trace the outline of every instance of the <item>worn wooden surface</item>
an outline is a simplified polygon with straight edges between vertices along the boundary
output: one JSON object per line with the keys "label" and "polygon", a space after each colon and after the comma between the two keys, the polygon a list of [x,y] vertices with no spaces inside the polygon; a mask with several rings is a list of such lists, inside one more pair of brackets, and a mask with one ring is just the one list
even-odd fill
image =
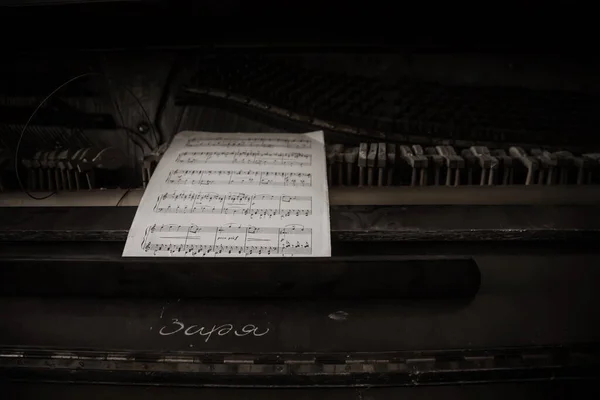
{"label": "worn wooden surface", "polygon": [[[331,210],[332,241],[395,241],[440,240],[444,241],[523,240],[595,240],[600,233],[600,208],[595,206],[408,206],[400,207],[334,206]],[[29,207],[17,208],[0,208],[0,240],[8,241],[13,240],[87,240],[124,241],[136,211],[136,207],[49,207],[35,208]]]}
{"label": "worn wooden surface", "polygon": [[472,298],[480,288],[480,273],[475,262],[470,257],[450,256],[401,256],[274,259],[231,259],[149,258],[121,258],[119,254],[108,253],[74,257],[64,245],[62,254],[58,247],[50,254],[38,253],[36,258],[26,254],[16,255],[7,254],[3,257],[0,272],[0,295],[65,296],[139,297],[232,298],[423,298]]}
{"label": "worn wooden surface", "polygon": [[484,398],[490,400],[541,400],[564,399],[570,397],[598,396],[599,389],[596,382],[570,381],[572,382],[518,383],[510,383],[490,385],[483,384],[467,385],[419,387],[413,388],[361,388],[295,389],[241,389],[237,388],[221,389],[208,388],[204,389],[145,386],[125,386],[37,383],[11,383],[4,386],[6,393],[14,398],[37,400],[41,398],[60,398],[64,400],[79,400],[83,398],[91,400],[102,400],[109,398],[116,400],[196,400],[200,398],[215,400],[279,400],[283,397],[290,400],[390,400],[394,399],[417,400],[443,399],[454,400],[472,400]]}
{"label": "worn wooden surface", "polygon": [[[432,349],[450,349],[586,343],[600,341],[600,315],[597,311],[600,300],[600,293],[596,288],[600,275],[598,255],[531,255],[489,254],[475,257],[482,277],[480,290],[471,301],[446,299],[436,300],[415,299],[379,300],[333,299],[316,301],[292,299],[261,299],[233,300],[172,298],[168,299],[100,299],[92,297],[66,298],[46,297],[0,298],[0,344],[16,347],[29,346],[39,347],[149,351],[153,350],[255,353],[260,352],[309,352],[360,351],[367,352]],[[214,336],[210,338],[184,335],[161,336],[158,331],[166,324],[171,324],[174,317],[185,323],[211,327],[215,324],[250,324],[270,328],[270,334],[259,337]],[[96,277],[90,274],[89,279],[96,282]],[[365,272],[363,279],[371,279]]]}
{"label": "worn wooden surface", "polygon": [[[527,186],[521,185],[512,185],[508,186],[467,186],[461,187],[437,186],[412,187],[408,186],[386,187],[343,187],[335,186],[329,188],[329,205],[334,206],[447,206],[451,205],[470,206],[568,206],[583,205],[587,206],[600,204],[600,185]],[[14,192],[0,193],[0,207],[47,207],[138,206],[144,193],[144,189],[106,189],[104,190],[85,190],[74,192],[59,192],[44,200],[36,200],[29,198],[24,192]],[[35,192],[37,196],[42,197],[49,194],[48,192]]]}

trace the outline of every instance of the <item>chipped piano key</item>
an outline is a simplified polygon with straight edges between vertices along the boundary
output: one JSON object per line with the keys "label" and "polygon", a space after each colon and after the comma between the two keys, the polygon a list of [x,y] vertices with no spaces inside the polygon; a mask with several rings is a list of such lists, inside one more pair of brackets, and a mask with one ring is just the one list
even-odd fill
{"label": "chipped piano key", "polygon": [[425,173],[427,169],[428,165],[428,160],[426,156],[422,155],[415,155],[411,148],[407,146],[403,145],[399,147],[402,159],[411,167],[411,186],[415,186],[417,182],[417,175],[419,175],[419,183],[421,186],[425,184]]}

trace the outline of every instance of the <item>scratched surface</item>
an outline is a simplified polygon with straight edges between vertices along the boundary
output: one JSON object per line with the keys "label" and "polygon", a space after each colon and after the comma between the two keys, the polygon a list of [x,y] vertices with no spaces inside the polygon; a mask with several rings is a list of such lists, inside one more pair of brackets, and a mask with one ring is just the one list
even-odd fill
{"label": "scratched surface", "polygon": [[[5,346],[111,349],[129,351],[179,351],[257,353],[266,352],[315,352],[382,351],[471,348],[584,343],[600,341],[600,293],[596,287],[600,277],[597,257],[583,255],[523,256],[476,256],[482,274],[482,287],[472,301],[432,300],[377,301],[341,300],[310,301],[306,300],[189,300],[61,298],[0,298],[0,343]],[[243,333],[253,331],[255,326],[261,336],[250,333],[236,336],[234,328]],[[161,328],[164,334],[177,330],[174,334],[160,335]]]}

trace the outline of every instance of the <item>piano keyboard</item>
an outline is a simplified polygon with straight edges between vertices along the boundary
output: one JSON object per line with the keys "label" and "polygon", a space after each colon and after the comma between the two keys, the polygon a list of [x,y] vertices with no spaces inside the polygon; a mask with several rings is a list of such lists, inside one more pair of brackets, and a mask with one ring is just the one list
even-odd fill
{"label": "piano keyboard", "polygon": [[507,149],[490,149],[484,146],[472,146],[468,148],[457,148],[447,145],[432,146],[408,145],[389,143],[363,143],[358,146],[346,146],[338,144],[328,146],[326,151],[328,183],[332,186],[356,186],[360,187],[389,186],[451,186],[478,185],[482,186],[501,185],[544,185],[591,184],[596,182],[600,165],[600,153],[574,154],[568,151],[559,151],[551,152],[540,149],[532,149],[527,151],[520,147],[511,147]]}

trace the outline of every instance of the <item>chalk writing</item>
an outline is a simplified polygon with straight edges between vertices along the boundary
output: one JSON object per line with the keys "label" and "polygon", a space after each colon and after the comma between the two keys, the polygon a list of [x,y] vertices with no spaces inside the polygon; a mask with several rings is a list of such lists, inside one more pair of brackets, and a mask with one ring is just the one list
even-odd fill
{"label": "chalk writing", "polygon": [[201,336],[205,342],[208,342],[214,334],[221,336],[228,336],[243,337],[247,336],[256,337],[261,337],[269,333],[270,329],[268,328],[261,328],[253,324],[248,324],[237,327],[233,324],[228,323],[219,325],[214,325],[211,327],[198,325],[196,324],[186,325],[178,319],[172,319],[170,324],[165,325],[158,331],[161,336],[183,335],[188,336]]}

